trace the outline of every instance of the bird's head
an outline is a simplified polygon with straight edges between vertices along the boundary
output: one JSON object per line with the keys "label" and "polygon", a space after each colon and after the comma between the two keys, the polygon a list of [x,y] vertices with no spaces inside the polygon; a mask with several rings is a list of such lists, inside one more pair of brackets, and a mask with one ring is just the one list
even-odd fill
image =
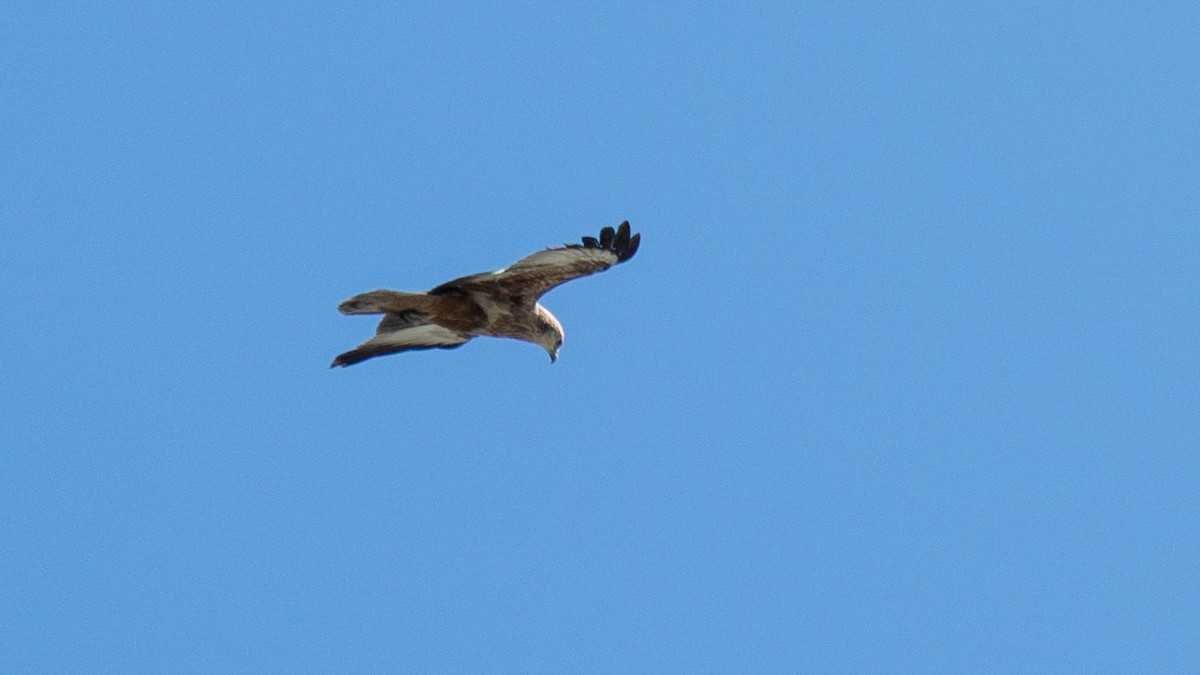
{"label": "bird's head", "polygon": [[536,342],[546,350],[553,364],[557,359],[559,350],[564,340],[564,333],[561,325],[557,318],[538,303],[536,307],[538,330]]}

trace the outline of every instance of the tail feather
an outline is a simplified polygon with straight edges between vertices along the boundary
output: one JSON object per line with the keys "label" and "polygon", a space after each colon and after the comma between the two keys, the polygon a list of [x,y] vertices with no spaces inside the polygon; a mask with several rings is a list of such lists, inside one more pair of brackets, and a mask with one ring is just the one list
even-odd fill
{"label": "tail feather", "polygon": [[400,314],[410,310],[428,311],[433,299],[425,293],[413,293],[383,289],[378,289],[356,295],[344,301],[338,305],[338,310],[344,314],[372,314],[389,313]]}

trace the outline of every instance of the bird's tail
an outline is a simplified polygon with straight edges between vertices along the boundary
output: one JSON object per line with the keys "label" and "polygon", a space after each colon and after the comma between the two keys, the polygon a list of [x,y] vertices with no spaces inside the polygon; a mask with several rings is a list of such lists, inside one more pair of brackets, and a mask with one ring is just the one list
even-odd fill
{"label": "bird's tail", "polygon": [[344,314],[371,314],[390,313],[401,314],[410,310],[427,311],[434,299],[425,293],[413,293],[382,289],[378,289],[353,296],[338,305],[338,310]]}

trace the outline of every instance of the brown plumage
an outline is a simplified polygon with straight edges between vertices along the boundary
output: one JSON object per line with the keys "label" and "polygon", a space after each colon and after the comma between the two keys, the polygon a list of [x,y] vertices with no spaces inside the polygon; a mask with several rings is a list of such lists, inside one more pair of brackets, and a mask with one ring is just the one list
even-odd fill
{"label": "brown plumage", "polygon": [[453,279],[426,292],[413,293],[380,289],[353,296],[337,306],[343,314],[384,314],[374,337],[335,358],[330,367],[347,366],[375,357],[404,351],[437,348],[456,348],[477,336],[505,337],[531,342],[545,348],[553,362],[564,339],[560,322],[536,300],[547,291],[570,280],[603,271],[634,256],[640,242],[640,234],[631,234],[627,220],[616,228],[604,227],[598,238],[582,237],[582,243],[549,248],[524,257],[507,268]]}

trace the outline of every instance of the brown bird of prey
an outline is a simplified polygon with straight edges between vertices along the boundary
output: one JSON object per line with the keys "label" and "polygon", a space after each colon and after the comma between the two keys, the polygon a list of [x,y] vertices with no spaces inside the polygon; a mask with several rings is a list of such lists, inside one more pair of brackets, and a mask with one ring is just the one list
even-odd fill
{"label": "brown bird of prey", "polygon": [[633,257],[640,243],[640,234],[631,234],[627,220],[616,228],[604,227],[597,238],[583,236],[582,243],[549,248],[529,255],[502,269],[454,279],[425,292],[405,292],[382,289],[359,294],[342,302],[337,308],[344,314],[384,314],[375,335],[353,349],[337,356],[330,366],[349,366],[367,359],[404,351],[437,348],[456,348],[477,336],[513,338],[534,343],[546,349],[552,362],[556,361],[564,336],[561,324],[538,300],[547,291],[570,280],[600,272]]}

